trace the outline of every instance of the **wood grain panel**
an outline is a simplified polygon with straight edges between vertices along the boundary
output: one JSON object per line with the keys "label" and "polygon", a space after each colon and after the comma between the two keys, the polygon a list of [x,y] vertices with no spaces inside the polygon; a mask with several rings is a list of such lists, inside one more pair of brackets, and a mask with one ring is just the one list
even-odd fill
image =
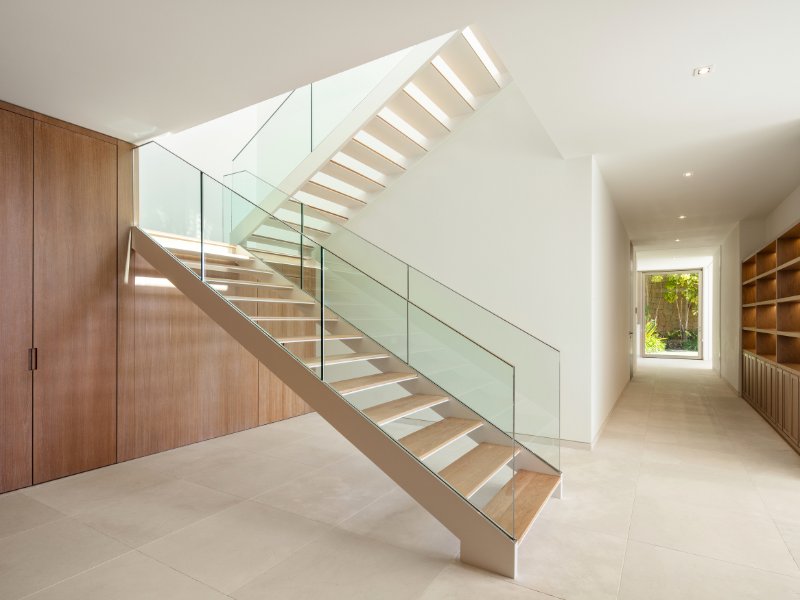
{"label": "wood grain panel", "polygon": [[34,344],[38,349],[39,360],[34,383],[34,483],[41,482],[116,462],[116,390],[117,154],[116,145],[37,120],[34,127]]}
{"label": "wood grain panel", "polygon": [[0,493],[32,484],[32,373],[29,369],[28,350],[32,347],[33,191],[33,122],[30,118],[0,109],[0,280],[4,283],[3,296],[0,302],[0,322],[2,329],[0,348]]}
{"label": "wood grain panel", "polygon": [[262,425],[313,412],[311,408],[295,393],[263,365],[259,365],[259,424]]}
{"label": "wood grain panel", "polygon": [[117,197],[118,207],[118,218],[117,233],[118,239],[117,266],[118,320],[117,327],[118,345],[117,398],[117,461],[129,460],[135,456],[135,381],[134,376],[135,346],[134,326],[135,312],[135,290],[133,272],[133,265],[128,262],[134,258],[129,252],[130,227],[134,222],[133,175],[133,145],[121,141],[117,142],[118,185]]}
{"label": "wood grain panel", "polygon": [[201,434],[202,440],[258,426],[258,379],[259,375],[257,359],[241,347],[239,343],[200,310],[198,314],[198,343],[201,350],[198,354],[198,369],[200,400],[202,413]]}
{"label": "wood grain panel", "polygon": [[[201,411],[197,357],[198,347],[198,309],[175,288],[144,285],[135,285],[135,385],[135,457],[144,456],[201,440]],[[160,277],[159,273],[139,256],[134,257],[134,277]]]}

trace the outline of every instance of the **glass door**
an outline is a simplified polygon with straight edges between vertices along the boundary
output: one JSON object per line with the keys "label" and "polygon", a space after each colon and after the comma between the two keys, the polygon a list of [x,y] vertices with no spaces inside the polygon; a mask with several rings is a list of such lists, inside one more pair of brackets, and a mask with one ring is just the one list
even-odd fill
{"label": "glass door", "polygon": [[641,340],[642,357],[702,359],[702,270],[686,270],[684,271],[651,271],[642,273],[642,300],[643,312]]}

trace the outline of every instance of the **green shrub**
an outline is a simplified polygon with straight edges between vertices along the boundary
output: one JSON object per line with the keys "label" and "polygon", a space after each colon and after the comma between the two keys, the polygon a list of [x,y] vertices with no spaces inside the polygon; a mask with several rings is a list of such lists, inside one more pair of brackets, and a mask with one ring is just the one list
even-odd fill
{"label": "green shrub", "polygon": [[646,353],[650,354],[664,352],[666,348],[665,338],[659,337],[657,330],[657,325],[655,320],[651,320],[646,323],[645,330],[645,347]]}
{"label": "green shrub", "polygon": [[686,351],[698,351],[698,338],[696,333],[692,332],[687,332],[687,339],[683,343],[682,348]]}

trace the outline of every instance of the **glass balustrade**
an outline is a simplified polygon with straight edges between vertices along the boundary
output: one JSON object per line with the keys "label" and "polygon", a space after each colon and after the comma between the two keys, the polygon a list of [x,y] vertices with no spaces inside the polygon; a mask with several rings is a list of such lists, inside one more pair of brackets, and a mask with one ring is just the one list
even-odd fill
{"label": "glass balustrade", "polygon": [[[290,223],[260,208],[260,197],[252,199],[208,176],[154,142],[137,148],[139,225],[230,304],[368,418],[373,423],[511,537],[517,536],[514,502],[498,509],[498,498],[514,497],[515,473],[540,459],[558,469],[558,352],[552,348],[341,227],[305,234],[306,206],[287,197],[276,204],[278,213],[289,200],[296,206]],[[490,453],[498,468],[480,485],[464,481],[462,461],[481,453]],[[273,187],[242,173],[234,187],[254,193],[281,196]],[[242,223],[254,213],[258,214],[256,233],[241,237]],[[369,267],[362,269],[355,256]]]}

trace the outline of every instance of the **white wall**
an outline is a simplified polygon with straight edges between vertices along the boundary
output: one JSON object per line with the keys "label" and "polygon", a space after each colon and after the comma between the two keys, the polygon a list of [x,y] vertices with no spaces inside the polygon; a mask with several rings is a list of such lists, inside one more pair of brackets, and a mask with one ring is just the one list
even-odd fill
{"label": "white wall", "polygon": [[795,224],[800,218],[800,185],[780,204],[764,219],[763,234],[762,241],[759,249],[765,244],[781,235]]}
{"label": "white wall", "polygon": [[356,232],[428,274],[561,350],[561,434],[564,439],[591,442],[591,259],[591,226],[592,158],[564,161],[515,84],[511,84],[462,124],[437,147],[357,215],[349,226]]}
{"label": "white wall", "polygon": [[233,158],[245,145],[258,129],[274,112],[286,96],[284,94],[186,130],[161,136],[154,140],[219,181],[227,174],[231,172]]}
{"label": "white wall", "polygon": [[708,276],[707,293],[709,297],[705,304],[707,329],[705,350],[706,356],[710,356],[712,367],[717,373],[721,373],[721,313],[720,309],[721,287],[721,249],[717,248],[714,253],[712,262],[706,269]]}
{"label": "white wall", "polygon": [[630,239],[612,201],[605,183],[594,159],[592,163],[591,254],[591,415],[591,440],[596,437],[629,380],[630,369],[628,360],[630,316],[632,309],[630,302]]}
{"label": "white wall", "polygon": [[720,249],[721,287],[719,296],[721,365],[720,376],[738,391],[739,387],[740,367],[741,278],[740,224],[737,224],[725,238]]}

